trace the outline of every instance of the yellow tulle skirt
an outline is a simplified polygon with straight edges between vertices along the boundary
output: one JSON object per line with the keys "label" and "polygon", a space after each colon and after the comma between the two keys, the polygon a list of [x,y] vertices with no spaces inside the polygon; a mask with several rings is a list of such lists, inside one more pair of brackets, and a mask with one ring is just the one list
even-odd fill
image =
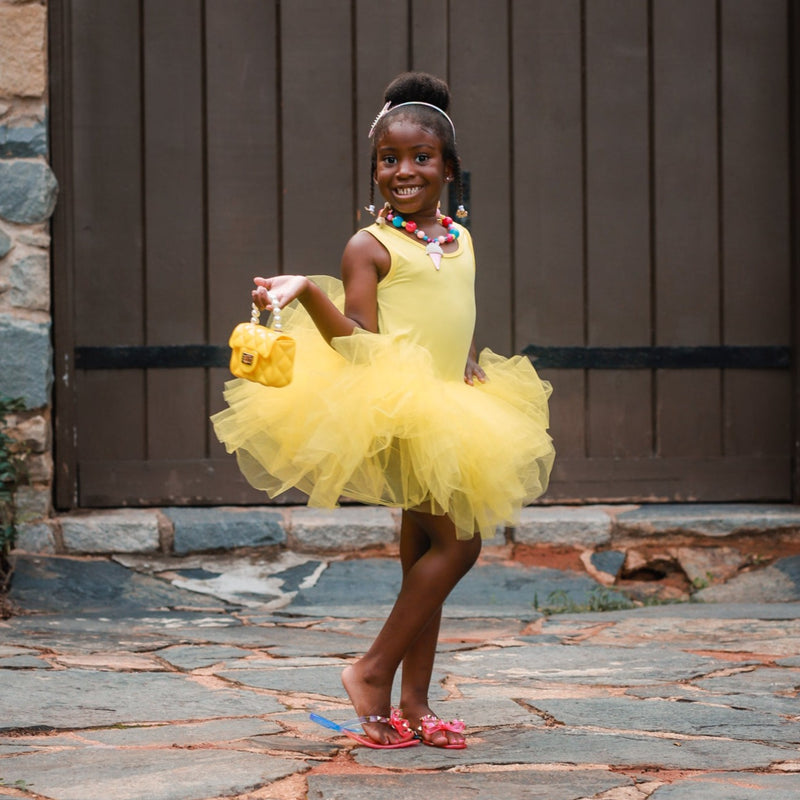
{"label": "yellow tulle skirt", "polygon": [[[546,491],[554,457],[553,443],[547,432],[550,384],[540,380],[527,357],[504,358],[484,349],[479,358],[488,380],[474,385],[438,377],[428,351],[402,337],[361,332],[325,343],[303,308],[290,306],[282,312],[284,328],[298,342],[292,384],[278,389],[235,378],[226,385],[224,397],[229,407],[211,418],[216,434],[229,453],[236,453],[240,469],[250,484],[274,497],[294,487],[308,495],[308,506],[332,508],[342,499],[449,515],[462,539],[479,532],[485,538],[495,537],[498,526],[514,524],[520,509]],[[340,308],[344,303],[340,281],[314,278]]]}

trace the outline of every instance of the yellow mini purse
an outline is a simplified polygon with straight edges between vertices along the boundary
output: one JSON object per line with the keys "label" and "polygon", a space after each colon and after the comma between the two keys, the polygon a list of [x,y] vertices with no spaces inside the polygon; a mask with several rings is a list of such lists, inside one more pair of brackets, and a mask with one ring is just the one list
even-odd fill
{"label": "yellow mini purse", "polygon": [[256,305],[252,305],[251,322],[241,323],[235,327],[229,339],[231,350],[230,371],[234,376],[274,387],[286,386],[291,382],[296,345],[293,338],[282,332],[282,328],[279,308],[273,299],[273,329],[259,324],[260,312]]}

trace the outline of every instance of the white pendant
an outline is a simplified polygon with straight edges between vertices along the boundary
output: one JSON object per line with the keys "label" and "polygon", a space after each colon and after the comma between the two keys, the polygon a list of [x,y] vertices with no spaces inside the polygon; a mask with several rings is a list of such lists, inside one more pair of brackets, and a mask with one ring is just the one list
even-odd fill
{"label": "white pendant", "polygon": [[440,263],[443,252],[442,248],[437,241],[430,241],[426,247],[426,252],[431,258],[435,266],[436,270],[440,270]]}

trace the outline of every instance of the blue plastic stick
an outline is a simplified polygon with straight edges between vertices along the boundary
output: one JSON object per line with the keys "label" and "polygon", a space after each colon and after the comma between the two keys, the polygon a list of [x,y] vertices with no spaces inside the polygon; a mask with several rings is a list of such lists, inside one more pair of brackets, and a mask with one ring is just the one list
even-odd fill
{"label": "blue plastic stick", "polygon": [[316,723],[324,727],[341,732],[349,731],[357,734],[359,731],[341,725],[331,720],[317,714],[311,712],[310,719]]}

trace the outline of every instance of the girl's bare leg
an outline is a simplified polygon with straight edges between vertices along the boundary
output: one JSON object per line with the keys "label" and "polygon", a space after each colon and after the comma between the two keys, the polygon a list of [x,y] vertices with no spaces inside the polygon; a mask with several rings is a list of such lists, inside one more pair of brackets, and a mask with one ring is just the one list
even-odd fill
{"label": "girl's bare leg", "polygon": [[[342,675],[342,682],[358,715],[388,715],[393,678],[400,663],[410,653],[411,659],[407,667],[409,686],[430,682],[442,605],[452,589],[475,562],[480,551],[480,537],[462,541],[456,538],[454,526],[448,518],[414,511],[405,511],[402,529],[405,543],[401,540],[401,556],[404,572],[401,590],[386,623],[365,655],[355,664],[346,668]],[[387,725],[371,724],[364,729],[374,741],[386,745],[402,738]],[[413,648],[419,638],[420,644]]]}
{"label": "girl's bare leg", "polygon": [[[429,704],[429,691],[435,658],[442,615],[441,605],[423,630],[407,651],[402,663],[401,707],[412,728],[417,729],[423,716],[435,714]],[[424,521],[412,517],[404,518],[404,526],[401,530],[401,547],[400,552],[404,573],[409,570],[426,551],[430,545],[429,537],[419,523]],[[432,744],[439,746],[464,743],[464,736],[454,732],[439,731],[431,735],[430,740]],[[472,546],[476,549],[475,557],[480,550],[480,537],[476,536]],[[439,522],[453,524],[446,518],[433,518]]]}

